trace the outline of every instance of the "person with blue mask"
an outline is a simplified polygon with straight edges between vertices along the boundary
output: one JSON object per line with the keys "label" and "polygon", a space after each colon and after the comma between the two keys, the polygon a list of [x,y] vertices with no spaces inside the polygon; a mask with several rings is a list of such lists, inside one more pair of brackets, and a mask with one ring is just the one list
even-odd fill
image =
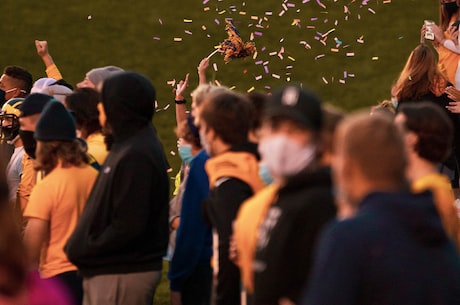
{"label": "person with blue mask", "polygon": [[170,281],[171,299],[171,304],[209,304],[211,293],[212,271],[210,264],[212,253],[212,236],[211,229],[204,220],[201,211],[201,203],[209,194],[209,181],[205,169],[205,164],[209,157],[201,147],[198,130],[193,123],[194,118],[190,116],[178,126],[177,133],[179,140],[178,151],[187,169],[187,179],[183,182],[184,188],[183,196],[180,201],[180,213],[171,224],[177,227],[174,253],[171,260],[168,276]]}

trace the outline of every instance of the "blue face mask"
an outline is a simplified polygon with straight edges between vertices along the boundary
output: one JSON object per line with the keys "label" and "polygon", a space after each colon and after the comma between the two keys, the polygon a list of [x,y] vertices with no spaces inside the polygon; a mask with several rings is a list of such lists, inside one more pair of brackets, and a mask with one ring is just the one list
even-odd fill
{"label": "blue face mask", "polygon": [[269,171],[269,169],[267,165],[263,163],[259,163],[259,175],[263,182],[267,185],[271,184],[273,181],[273,179]]}
{"label": "blue face mask", "polygon": [[187,144],[182,144],[184,145],[179,145],[178,150],[179,154],[181,158],[186,164],[190,164],[194,157],[192,154],[192,146]]}

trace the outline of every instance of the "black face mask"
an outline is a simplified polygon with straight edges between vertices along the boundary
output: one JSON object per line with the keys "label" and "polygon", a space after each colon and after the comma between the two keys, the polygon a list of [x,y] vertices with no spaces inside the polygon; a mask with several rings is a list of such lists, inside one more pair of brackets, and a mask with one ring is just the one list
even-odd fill
{"label": "black face mask", "polygon": [[442,4],[445,11],[450,15],[451,15],[457,12],[459,7],[457,5],[456,1],[453,2],[445,3]]}
{"label": "black face mask", "polygon": [[36,146],[36,141],[34,137],[34,132],[32,131],[27,131],[19,130],[19,134],[21,139],[22,140],[25,152],[32,158],[34,159],[36,158],[35,154]]}
{"label": "black face mask", "polygon": [[1,108],[6,101],[6,97],[5,99],[6,92],[4,90],[0,89],[0,105],[2,106],[0,106]]}

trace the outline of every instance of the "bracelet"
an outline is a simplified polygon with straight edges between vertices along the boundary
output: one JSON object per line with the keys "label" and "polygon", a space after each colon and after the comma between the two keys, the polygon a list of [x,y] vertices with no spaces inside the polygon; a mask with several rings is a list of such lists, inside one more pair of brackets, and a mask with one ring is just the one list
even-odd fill
{"label": "bracelet", "polygon": [[175,100],[175,104],[179,105],[184,104],[186,104],[186,100],[184,99],[180,99],[182,100]]}

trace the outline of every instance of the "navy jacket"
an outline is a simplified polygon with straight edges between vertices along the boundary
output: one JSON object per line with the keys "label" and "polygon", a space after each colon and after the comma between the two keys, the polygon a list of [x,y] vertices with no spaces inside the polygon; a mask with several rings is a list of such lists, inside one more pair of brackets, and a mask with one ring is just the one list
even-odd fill
{"label": "navy jacket", "polygon": [[176,239],[176,245],[168,274],[171,290],[176,291],[182,291],[184,285],[193,273],[197,266],[205,264],[210,265],[212,252],[212,233],[211,228],[204,220],[202,212],[202,203],[209,195],[209,182],[204,165],[209,158],[204,149],[195,156],[191,162],[182,202],[182,206],[180,214],[180,224],[178,229]]}
{"label": "navy jacket", "polygon": [[407,193],[372,193],[365,198],[356,217],[332,224],[324,233],[321,239],[308,292],[301,304],[318,305],[351,304],[368,305],[416,305],[427,304],[436,305],[460,305],[460,260],[456,250],[444,232],[430,192],[416,195]]}

